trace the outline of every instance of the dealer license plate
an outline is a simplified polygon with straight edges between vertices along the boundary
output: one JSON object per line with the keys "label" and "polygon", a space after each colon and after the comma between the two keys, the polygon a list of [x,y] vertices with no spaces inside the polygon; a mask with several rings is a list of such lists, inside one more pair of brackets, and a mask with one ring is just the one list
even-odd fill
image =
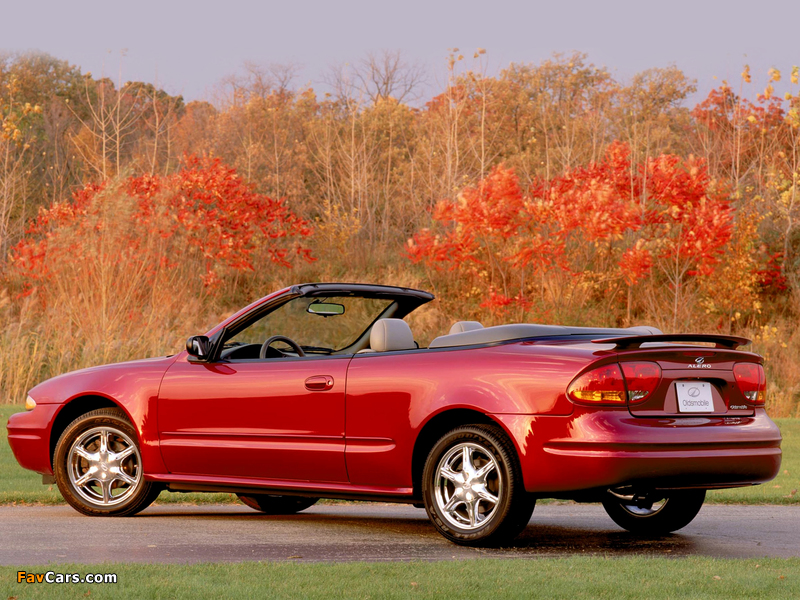
{"label": "dealer license plate", "polygon": [[679,413],[709,413],[714,411],[713,399],[711,389],[711,384],[707,382],[691,381],[679,381],[675,383],[676,387]]}

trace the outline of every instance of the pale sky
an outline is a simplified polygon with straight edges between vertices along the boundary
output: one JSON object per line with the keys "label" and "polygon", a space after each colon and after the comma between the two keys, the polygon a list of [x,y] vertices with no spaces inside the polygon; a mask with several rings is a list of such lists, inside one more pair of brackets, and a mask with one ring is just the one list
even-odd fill
{"label": "pale sky", "polygon": [[260,63],[297,63],[303,67],[296,84],[323,88],[324,71],[331,65],[357,61],[370,52],[399,49],[410,62],[418,61],[428,68],[433,89],[439,90],[449,48],[457,47],[470,58],[477,47],[487,48],[488,71],[495,73],[512,62],[537,63],[556,52],[587,52],[590,62],[607,67],[616,78],[624,79],[643,69],[674,64],[698,81],[701,96],[727,78],[737,88],[743,64],[750,63],[753,76],[753,94],[765,86],[769,67],[777,67],[788,77],[791,66],[800,63],[800,1],[676,0],[659,2],[619,0],[576,1],[502,0],[440,2],[436,0],[355,1],[186,0],[88,0],[23,2],[0,0],[0,51],[41,50],[77,65],[83,70],[116,78],[121,64],[123,80],[155,81],[170,93],[183,95],[189,100],[209,97],[214,85],[239,69],[245,60]]}

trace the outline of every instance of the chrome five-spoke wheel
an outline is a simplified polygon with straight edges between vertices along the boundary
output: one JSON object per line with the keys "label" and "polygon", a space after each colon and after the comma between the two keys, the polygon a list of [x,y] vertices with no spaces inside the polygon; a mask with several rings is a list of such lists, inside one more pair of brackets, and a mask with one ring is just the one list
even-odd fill
{"label": "chrome five-spoke wheel", "polygon": [[102,506],[113,506],[121,503],[134,494],[142,479],[141,458],[133,440],[123,432],[113,427],[103,426],[92,428],[78,437],[70,448],[68,459],[68,475],[76,493],[90,503]]}
{"label": "chrome five-spoke wheel", "polygon": [[430,451],[422,473],[421,494],[429,518],[440,533],[452,541],[462,545],[483,546],[502,544],[517,536],[527,525],[536,502],[524,489],[521,471],[515,448],[505,433],[498,425],[478,424],[458,427],[443,435]]}
{"label": "chrome five-spoke wheel", "polygon": [[161,491],[162,486],[146,480],[137,433],[124,412],[116,408],[101,408],[86,413],[78,417],[63,430],[56,445],[53,460],[54,475],[60,492],[68,503],[81,513],[94,516],[125,516],[137,513],[152,503]]}
{"label": "chrome five-spoke wheel", "polygon": [[462,443],[454,446],[442,457],[437,467],[437,479],[435,489],[435,499],[443,517],[451,524],[462,529],[473,530],[480,527],[495,514],[503,489],[502,477],[496,461],[489,450],[476,443]]}

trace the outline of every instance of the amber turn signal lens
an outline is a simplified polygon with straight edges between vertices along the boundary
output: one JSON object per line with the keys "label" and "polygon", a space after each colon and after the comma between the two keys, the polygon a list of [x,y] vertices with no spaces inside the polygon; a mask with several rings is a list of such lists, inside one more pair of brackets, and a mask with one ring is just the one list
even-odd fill
{"label": "amber turn signal lens", "polygon": [[570,384],[567,390],[568,396],[574,401],[593,405],[602,404],[620,405],[626,403],[626,392],[622,374],[617,363],[599,367],[581,375]]}
{"label": "amber turn signal lens", "polygon": [[28,411],[33,410],[36,406],[36,402],[29,396],[27,396],[25,404],[25,409]]}

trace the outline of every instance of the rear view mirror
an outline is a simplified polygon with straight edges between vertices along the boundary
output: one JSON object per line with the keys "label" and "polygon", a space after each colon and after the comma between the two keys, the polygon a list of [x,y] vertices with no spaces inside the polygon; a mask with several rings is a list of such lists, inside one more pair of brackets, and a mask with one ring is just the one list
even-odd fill
{"label": "rear view mirror", "polygon": [[208,336],[199,335],[188,338],[186,345],[186,349],[189,355],[193,356],[199,359],[207,359],[210,351],[210,342]]}
{"label": "rear view mirror", "polygon": [[324,317],[342,315],[345,311],[344,305],[336,303],[313,302],[308,306],[307,311],[309,313],[319,315]]}

